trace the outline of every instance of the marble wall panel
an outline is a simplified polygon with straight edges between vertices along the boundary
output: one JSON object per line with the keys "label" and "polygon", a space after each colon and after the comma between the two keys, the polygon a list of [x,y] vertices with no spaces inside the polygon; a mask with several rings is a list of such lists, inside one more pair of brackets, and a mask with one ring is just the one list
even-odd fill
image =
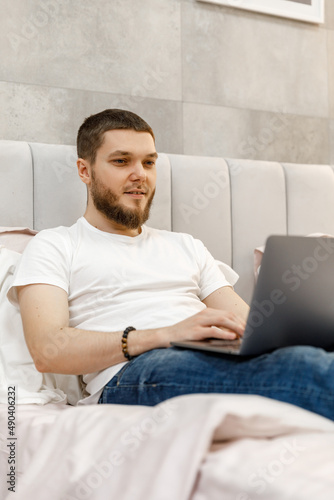
{"label": "marble wall panel", "polygon": [[0,46],[0,134],[2,138],[43,142],[74,144],[78,126],[85,117],[108,107],[118,107],[132,110],[145,118],[155,130],[158,150],[162,152],[225,156],[294,162],[325,163],[333,156],[334,76],[334,1],[326,0],[326,24],[321,26],[189,0],[99,0],[93,3],[87,0],[0,0],[1,15]]}
{"label": "marble wall panel", "polygon": [[62,144],[75,144],[77,130],[86,116],[113,107],[120,107],[134,111],[145,119],[155,130],[157,150],[162,152],[179,153],[182,149],[182,108],[181,103],[162,100],[143,98],[131,101],[126,101],[127,96],[33,85],[0,82],[0,107],[2,111],[0,115],[0,138],[5,139]]}
{"label": "marble wall panel", "polygon": [[329,141],[328,124],[326,119],[281,114],[232,108],[186,103],[184,109],[183,135],[184,139],[184,153],[195,155],[221,156],[225,158],[240,158],[298,163],[329,163]]}
{"label": "marble wall panel", "polygon": [[131,0],[100,0],[96,2],[77,0],[18,0],[11,2],[1,0],[2,28],[0,32],[0,80],[15,81],[61,87],[116,93],[154,98],[181,99],[180,15],[180,2],[173,0],[142,0],[138,2]]}
{"label": "marble wall panel", "polygon": [[327,58],[326,49],[326,31],[314,25],[275,18],[271,16],[254,16],[231,9],[222,10],[217,6],[212,6],[195,2],[182,4],[183,80],[183,95],[185,101],[230,106],[241,108],[263,110],[324,117],[328,115]]}

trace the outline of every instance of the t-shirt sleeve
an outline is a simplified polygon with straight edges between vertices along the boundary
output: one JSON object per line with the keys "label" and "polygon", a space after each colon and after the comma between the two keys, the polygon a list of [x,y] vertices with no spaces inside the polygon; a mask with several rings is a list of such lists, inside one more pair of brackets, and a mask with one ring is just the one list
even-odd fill
{"label": "t-shirt sleeve", "polygon": [[17,304],[17,300],[16,287],[37,283],[54,285],[63,289],[68,293],[69,291],[70,263],[70,246],[65,236],[53,230],[43,230],[34,237],[29,243],[24,251],[21,259],[15,273],[11,288],[8,293],[8,298],[13,304]]}
{"label": "t-shirt sleeve", "polygon": [[231,282],[227,278],[221,267],[218,263],[200,240],[194,239],[194,243],[196,247],[196,252],[199,260],[200,272],[200,278],[199,285],[200,291],[199,296],[200,300],[204,300],[209,295],[219,288],[227,286],[233,286]]}

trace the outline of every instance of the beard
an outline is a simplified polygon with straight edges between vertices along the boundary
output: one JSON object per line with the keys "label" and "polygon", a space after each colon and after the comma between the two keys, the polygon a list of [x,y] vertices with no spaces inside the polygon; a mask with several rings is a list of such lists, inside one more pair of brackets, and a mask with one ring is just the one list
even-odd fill
{"label": "beard", "polygon": [[[150,210],[155,193],[155,188],[148,198],[145,206],[142,210],[140,207],[133,209],[127,208],[119,202],[119,197],[111,189],[107,188],[98,180],[96,178],[92,171],[92,180],[91,191],[90,191],[93,203],[97,210],[103,214],[107,219],[123,226],[129,229],[136,229],[143,225],[148,219],[150,214]],[[138,200],[139,204],[142,200]]]}

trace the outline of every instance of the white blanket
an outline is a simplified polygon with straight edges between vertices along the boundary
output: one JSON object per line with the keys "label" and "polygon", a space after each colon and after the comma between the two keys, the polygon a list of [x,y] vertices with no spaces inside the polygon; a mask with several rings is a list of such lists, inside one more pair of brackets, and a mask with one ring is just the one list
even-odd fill
{"label": "white blanket", "polygon": [[255,499],[332,500],[334,488],[334,423],[321,417],[293,406],[256,396],[228,395],[192,395],[175,398],[154,407],[140,407],[117,405],[101,405],[82,407],[72,407],[64,405],[17,405],[16,410],[16,461],[15,494],[9,491],[6,482],[9,452],[7,430],[7,405],[0,406],[0,427],[2,435],[0,459],[0,498],[8,500],[79,500],[83,499],[102,500],[250,500]]}

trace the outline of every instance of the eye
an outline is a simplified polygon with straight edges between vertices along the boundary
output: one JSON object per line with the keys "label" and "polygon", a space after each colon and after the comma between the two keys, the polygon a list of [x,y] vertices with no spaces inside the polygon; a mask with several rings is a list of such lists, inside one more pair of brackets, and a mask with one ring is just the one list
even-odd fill
{"label": "eye", "polygon": [[123,165],[127,162],[126,161],[125,159],[113,159],[112,162],[113,163],[117,165]]}
{"label": "eye", "polygon": [[153,167],[155,165],[155,161],[153,160],[148,160],[143,163],[148,167]]}

